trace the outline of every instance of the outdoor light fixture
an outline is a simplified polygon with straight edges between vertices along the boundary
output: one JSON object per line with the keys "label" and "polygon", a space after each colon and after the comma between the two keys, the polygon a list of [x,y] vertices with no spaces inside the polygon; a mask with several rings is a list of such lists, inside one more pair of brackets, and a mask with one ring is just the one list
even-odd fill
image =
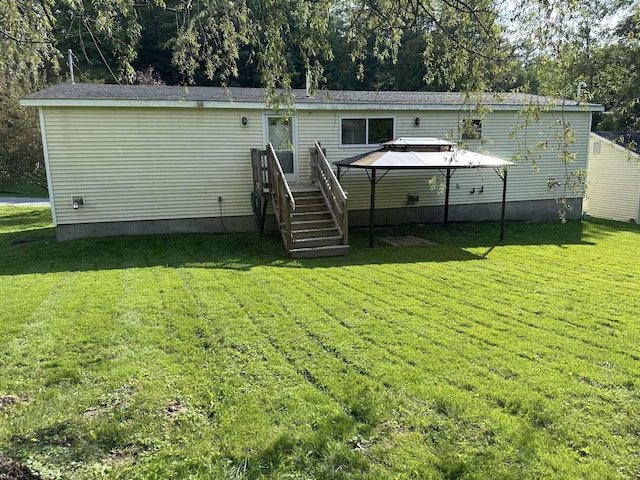
{"label": "outdoor light fixture", "polygon": [[78,210],[79,208],[84,206],[84,197],[82,196],[72,196],[72,206],[74,210]]}
{"label": "outdoor light fixture", "polygon": [[248,123],[248,117],[246,116],[242,116],[241,118],[241,122],[243,126],[246,126]]}
{"label": "outdoor light fixture", "polygon": [[416,126],[416,127],[420,125],[421,119],[419,117],[415,117],[414,120],[414,126]]}

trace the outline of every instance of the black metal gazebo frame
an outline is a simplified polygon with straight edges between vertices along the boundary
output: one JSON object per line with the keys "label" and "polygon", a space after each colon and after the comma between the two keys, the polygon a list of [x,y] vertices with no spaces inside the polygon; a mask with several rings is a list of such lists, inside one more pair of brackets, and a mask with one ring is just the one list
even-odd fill
{"label": "black metal gazebo frame", "polygon": [[[383,166],[361,165],[350,163],[350,158],[333,163],[337,166],[337,177],[339,181],[341,177],[341,169],[345,167],[347,171],[352,168],[366,169],[370,184],[370,207],[369,230],[369,246],[373,247],[374,241],[376,184],[391,170],[437,170],[445,176],[445,189],[444,220],[443,225],[446,229],[448,222],[450,182],[454,172],[459,169],[482,168],[492,168],[503,182],[501,213],[500,230],[500,240],[504,240],[504,229],[507,185],[508,161],[501,168],[494,165],[457,165],[421,166],[411,165]],[[377,173],[378,169],[385,172],[377,179]]]}

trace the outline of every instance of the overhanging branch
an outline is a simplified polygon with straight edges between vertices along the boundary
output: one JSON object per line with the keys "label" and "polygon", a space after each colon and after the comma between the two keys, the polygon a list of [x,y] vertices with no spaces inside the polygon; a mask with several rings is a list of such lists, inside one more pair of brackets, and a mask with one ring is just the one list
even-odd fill
{"label": "overhanging branch", "polygon": [[17,43],[24,44],[51,44],[54,42],[51,40],[41,40],[23,39],[16,37],[12,35],[8,32],[0,28],[0,34],[6,38]]}

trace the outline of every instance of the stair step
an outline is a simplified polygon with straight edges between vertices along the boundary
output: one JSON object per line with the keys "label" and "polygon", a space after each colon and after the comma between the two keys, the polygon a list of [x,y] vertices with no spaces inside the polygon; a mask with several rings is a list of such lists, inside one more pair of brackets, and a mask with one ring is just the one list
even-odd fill
{"label": "stair step", "polygon": [[310,228],[322,228],[335,227],[335,223],[331,217],[327,218],[323,218],[315,220],[298,220],[291,222],[291,230],[302,230]]}
{"label": "stair step", "polygon": [[333,227],[319,228],[312,228],[296,230],[292,230],[291,234],[293,235],[294,241],[298,241],[300,239],[310,238],[327,237],[339,236],[339,231],[334,225]]}
{"label": "stair step", "polygon": [[304,222],[317,221],[333,221],[333,218],[328,210],[323,211],[318,211],[295,213],[292,216],[292,223]]}
{"label": "stair step", "polygon": [[[344,245],[344,240],[337,225],[336,225],[330,210],[320,189],[313,185],[292,187],[296,207],[295,211],[291,213],[290,234],[293,240],[292,248],[288,251],[291,258],[312,258],[317,257],[340,256],[348,254],[350,249],[349,245]],[[281,229],[285,226],[281,225]]]}
{"label": "stair step", "polygon": [[318,195],[322,195],[319,187],[309,185],[311,186],[303,187],[297,186],[292,188],[292,192],[295,197],[300,197]]}
{"label": "stair step", "polygon": [[325,201],[323,196],[314,196],[298,197],[294,195],[294,198],[296,203],[296,207],[299,205],[320,204],[325,205]]}
{"label": "stair step", "polygon": [[336,246],[328,246],[305,248],[296,248],[289,251],[290,258],[315,258],[333,256],[340,256],[347,255],[350,249],[350,245],[338,245]]}
{"label": "stair step", "polygon": [[321,211],[328,212],[329,210],[326,204],[323,201],[318,203],[314,203],[302,204],[296,203],[296,209],[294,210],[294,214],[300,213],[313,212],[319,212]]}
{"label": "stair step", "polygon": [[298,238],[293,241],[294,248],[316,247],[327,246],[335,246],[343,244],[343,238],[338,235],[332,235],[328,236],[314,236],[306,238]]}

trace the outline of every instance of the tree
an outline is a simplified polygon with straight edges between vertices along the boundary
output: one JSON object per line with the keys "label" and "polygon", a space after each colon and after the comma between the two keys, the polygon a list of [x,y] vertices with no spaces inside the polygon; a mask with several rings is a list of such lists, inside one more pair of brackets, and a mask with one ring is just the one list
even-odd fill
{"label": "tree", "polygon": [[0,182],[13,183],[34,183],[46,189],[46,178],[40,133],[38,127],[38,116],[36,109],[27,109],[19,107],[19,99],[22,91],[15,88],[4,79],[0,78]]}
{"label": "tree", "polygon": [[[157,71],[178,74],[183,84],[205,79],[224,85],[243,75],[247,64],[252,63],[259,81],[268,88],[289,87],[305,76],[301,69],[311,71],[314,82],[322,83],[324,69],[337,53],[345,54],[356,63],[356,76],[362,78],[373,58],[386,66],[398,63],[403,68],[424,74],[425,84],[447,89],[474,90],[509,88],[522,81],[521,68],[515,68],[514,59],[544,71],[545,62],[567,62],[591,57],[603,33],[593,29],[604,17],[603,12],[614,13],[632,0],[525,0],[520,3],[501,0],[288,0],[116,0],[93,2],[74,0],[3,0],[0,12],[0,68],[7,78],[27,78],[32,85],[38,85],[48,74],[58,75],[65,48],[72,47],[79,58],[105,64],[114,78],[126,83],[133,81],[135,71],[153,65]],[[545,83],[544,78],[538,78],[537,85],[558,92],[566,82]],[[166,47],[171,49],[172,67],[164,57]],[[393,87],[400,87],[392,77],[388,82]]]}
{"label": "tree", "polygon": [[602,68],[598,70],[594,80],[594,99],[607,107],[608,112],[602,119],[598,128],[604,130],[634,132],[640,131],[640,101],[638,92],[640,91],[640,78],[638,71],[640,64],[640,7],[636,6],[636,9],[620,22],[616,31],[618,39],[616,43],[602,47],[597,53],[598,63]]}

